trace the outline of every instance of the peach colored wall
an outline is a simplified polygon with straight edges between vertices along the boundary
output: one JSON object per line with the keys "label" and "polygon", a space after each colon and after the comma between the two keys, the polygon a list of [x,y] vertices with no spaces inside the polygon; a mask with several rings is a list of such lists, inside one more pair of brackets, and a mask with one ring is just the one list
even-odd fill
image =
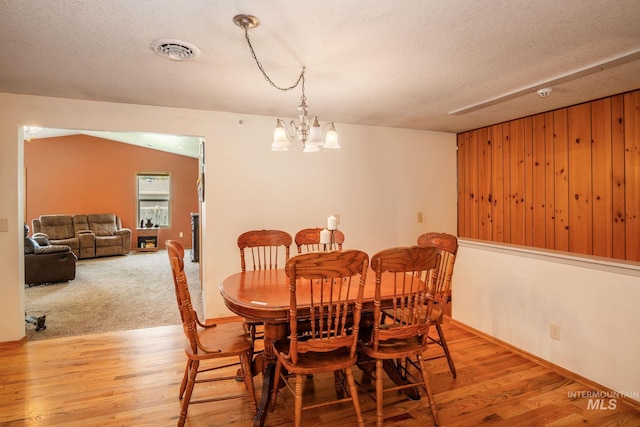
{"label": "peach colored wall", "polygon": [[[26,220],[30,226],[32,219],[44,214],[113,213],[121,217],[123,227],[133,230],[132,247],[136,247],[137,237],[135,231],[138,225],[136,210],[136,174],[140,172],[170,172],[172,179],[172,226],[161,229],[159,235],[160,247],[164,247],[164,241],[168,239],[178,240],[187,248],[191,248],[191,212],[198,212],[198,198],[196,188],[198,172],[198,159],[112,141],[85,135],[74,135],[61,137],[36,139],[24,143],[24,153],[26,176]],[[178,236],[183,231],[183,238]]]}

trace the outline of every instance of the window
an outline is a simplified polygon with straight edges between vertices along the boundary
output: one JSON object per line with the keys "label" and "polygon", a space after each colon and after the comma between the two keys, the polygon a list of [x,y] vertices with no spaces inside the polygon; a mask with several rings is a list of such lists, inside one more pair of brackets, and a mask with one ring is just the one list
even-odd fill
{"label": "window", "polygon": [[139,173],[137,176],[137,188],[138,222],[145,225],[149,222],[160,227],[168,227],[170,224],[170,208],[171,194],[170,190],[171,186],[170,177],[168,173],[159,173],[155,174],[147,173]]}

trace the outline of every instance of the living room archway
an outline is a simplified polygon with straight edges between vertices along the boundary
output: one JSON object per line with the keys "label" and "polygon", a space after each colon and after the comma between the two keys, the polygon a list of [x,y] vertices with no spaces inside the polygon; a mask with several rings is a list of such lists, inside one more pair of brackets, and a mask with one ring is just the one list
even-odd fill
{"label": "living room archway", "polygon": [[[132,255],[136,253],[136,230],[139,226],[135,208],[136,202],[128,186],[135,186],[136,172],[149,172],[168,171],[174,179],[176,196],[172,203],[172,214],[176,218],[170,225],[159,229],[160,247],[168,239],[178,240],[187,248],[191,248],[191,213],[199,211],[196,182],[199,174],[199,147],[204,138],[192,137],[181,137],[179,144],[193,144],[191,148],[172,146],[173,153],[166,148],[167,141],[171,141],[172,136],[154,134],[55,130],[45,129],[42,135],[25,142],[24,156],[25,161],[25,220],[30,226],[32,220],[42,214],[60,213],[71,214],[85,212],[114,213],[122,217],[123,227],[132,229]],[[70,159],[72,163],[90,165],[80,172],[81,180],[74,180],[70,177],[60,177],[52,188],[50,180],[45,180],[36,172],[51,169],[43,167],[43,163],[56,164],[60,163],[56,156]],[[82,272],[100,265],[115,264],[115,258],[108,257],[92,260],[79,259],[78,263],[83,264]],[[155,147],[151,137],[161,140],[165,147]],[[154,319],[152,314],[138,324],[149,326],[148,319]],[[184,155],[180,152],[195,152],[196,157]],[[80,195],[75,199],[68,194],[74,191]],[[135,139],[137,144],[119,139]],[[171,280],[170,271],[167,267],[167,279]],[[45,159],[33,160],[39,154]],[[130,275],[127,280],[139,280]],[[74,335],[82,334],[83,330],[78,330]],[[70,281],[66,286],[73,286],[74,282]],[[177,166],[179,162],[187,165]],[[190,256],[187,250],[186,260]],[[75,283],[80,283],[78,276]],[[174,298],[170,302],[175,305]]]}

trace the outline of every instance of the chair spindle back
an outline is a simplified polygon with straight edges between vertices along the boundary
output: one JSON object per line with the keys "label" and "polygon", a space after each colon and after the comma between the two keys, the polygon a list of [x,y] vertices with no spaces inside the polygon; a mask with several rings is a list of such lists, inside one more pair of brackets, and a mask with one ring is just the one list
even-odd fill
{"label": "chair spindle back", "polygon": [[[289,233],[279,230],[252,230],[243,233],[237,238],[237,243],[240,250],[241,266],[241,271],[246,271],[246,262],[245,257],[251,260],[253,270],[265,270],[278,268],[288,260],[290,255],[290,250],[293,240]],[[251,256],[246,256],[245,251],[250,253]]]}
{"label": "chair spindle back", "polygon": [[[355,357],[364,288],[368,266],[368,255],[364,252],[356,250],[347,251],[315,252],[293,256],[287,263],[285,269],[289,279],[290,299],[290,351],[289,356],[293,364],[297,363],[298,354],[311,351],[318,352],[328,352],[343,347],[348,347],[352,358]],[[311,332],[299,341],[297,330],[299,317],[310,321]],[[309,307],[302,310],[298,309],[298,301],[302,303],[309,303]]]}
{"label": "chair spindle back", "polygon": [[194,354],[198,354],[199,348],[208,352],[219,352],[219,349],[206,349],[200,345],[197,332],[197,328],[200,323],[196,312],[193,308],[188,283],[184,269],[184,249],[180,243],[171,239],[165,242],[173,274],[177,300],[182,322],[184,333],[189,342],[191,349]]}
{"label": "chair spindle back", "polygon": [[[433,308],[433,292],[438,279],[437,276],[441,259],[440,252],[437,248],[413,246],[411,247],[400,247],[383,250],[374,255],[371,262],[376,275],[376,291],[374,301],[374,317],[372,343],[374,350],[378,349],[379,343],[391,339],[401,339],[413,337],[421,337],[425,346],[430,322],[430,314]],[[392,306],[385,309],[385,313],[395,320],[392,324],[381,325],[382,314],[381,299],[381,286],[383,275],[390,275],[386,283],[393,283],[393,294]]]}
{"label": "chair spindle back", "polygon": [[440,249],[442,258],[438,273],[438,281],[434,293],[434,301],[437,305],[434,309],[440,316],[442,314],[445,306],[450,300],[451,294],[451,284],[455,261],[458,249],[458,241],[456,236],[446,233],[430,232],[422,234],[418,237],[417,242],[418,246],[427,247],[431,246]]}
{"label": "chair spindle back", "polygon": [[[324,245],[320,243],[320,234],[323,228],[306,228],[297,232],[294,238],[298,254],[312,252],[324,251]],[[334,242],[336,246],[337,250],[341,251],[345,238],[344,233],[339,230],[334,230],[333,233]]]}

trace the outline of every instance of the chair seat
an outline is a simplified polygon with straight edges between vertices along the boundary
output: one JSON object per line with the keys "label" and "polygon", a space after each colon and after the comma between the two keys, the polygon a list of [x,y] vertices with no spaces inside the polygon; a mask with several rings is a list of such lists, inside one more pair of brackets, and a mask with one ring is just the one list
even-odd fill
{"label": "chair seat", "polygon": [[433,310],[430,317],[432,325],[433,324],[438,323],[442,323],[443,317],[443,309],[442,305],[438,304],[434,304]]}
{"label": "chair seat", "polygon": [[289,354],[289,341],[282,340],[273,344],[276,351],[276,355],[288,372],[299,374],[315,374],[330,371],[341,370],[356,364],[357,356],[351,357],[349,348],[343,347],[333,351],[327,352],[317,352],[299,353],[297,366],[292,365],[289,359],[285,358],[284,355]]}
{"label": "chair seat", "polygon": [[185,341],[185,352],[191,357],[195,359],[208,359],[214,357],[215,353],[220,353],[221,357],[225,357],[242,354],[250,350],[253,344],[250,336],[247,332],[242,322],[230,322],[228,323],[219,323],[214,326],[198,330],[198,338],[202,347],[208,350],[208,352],[201,352],[194,354],[189,341]]}
{"label": "chair seat", "polygon": [[403,358],[420,351],[422,347],[420,337],[414,337],[416,338],[404,339],[392,339],[379,342],[377,351],[370,346],[363,346],[362,350],[364,354],[372,358],[379,359],[392,359]]}
{"label": "chair seat", "polygon": [[[443,311],[444,307],[440,303],[434,302],[432,311],[430,315],[430,320],[431,324],[442,323],[442,319]],[[394,318],[393,310],[381,310],[385,317],[392,319]],[[399,317],[402,312],[401,310],[395,317]]]}

